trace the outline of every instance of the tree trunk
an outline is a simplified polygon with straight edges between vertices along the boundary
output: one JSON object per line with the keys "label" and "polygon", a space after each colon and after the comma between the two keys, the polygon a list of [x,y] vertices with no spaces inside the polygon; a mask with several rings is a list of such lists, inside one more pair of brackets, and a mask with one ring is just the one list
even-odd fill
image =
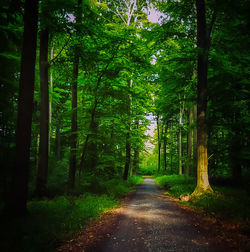
{"label": "tree trunk", "polygon": [[130,154],[131,150],[129,141],[130,139],[130,135],[128,132],[126,135],[126,148],[125,152],[126,150],[125,165],[123,179],[126,180],[127,180],[128,176],[129,169],[130,165],[130,161],[131,155],[130,157],[131,152]]}
{"label": "tree trunk", "polygon": [[61,140],[60,125],[60,121],[61,123],[60,119],[56,127],[56,133],[55,146],[56,146],[55,150],[56,154],[56,158],[57,160],[61,160]]}
{"label": "tree trunk", "polygon": [[172,163],[173,159],[173,152],[172,154],[173,150],[173,131],[172,133],[173,127],[173,122],[171,122],[171,130],[170,145],[170,171],[172,175],[173,168],[172,164],[173,162]]}
{"label": "tree trunk", "polygon": [[39,62],[40,68],[40,94],[41,98],[40,103],[40,132],[39,155],[39,164],[37,174],[36,195],[39,197],[46,195],[47,180],[48,174],[48,155],[49,133],[49,100],[48,77],[48,48],[49,34],[47,29],[43,29],[40,33],[40,58]]}
{"label": "tree trunk", "polygon": [[130,96],[129,92],[132,82],[132,80],[131,79],[128,83],[128,87],[127,102],[127,110],[128,120],[127,125],[126,142],[126,146],[125,153],[126,151],[125,164],[123,178],[125,180],[127,180],[128,176],[128,174],[130,166],[131,152],[130,135]]}
{"label": "tree trunk", "polygon": [[182,175],[183,174],[182,159],[182,115],[183,117],[182,113],[182,109],[180,106],[180,110],[179,125],[179,134],[178,138],[179,140],[178,149],[178,153],[179,169],[179,175]]}
{"label": "tree trunk", "polygon": [[196,0],[197,18],[197,46],[199,50],[198,59],[198,84],[197,88],[198,94],[198,99],[197,106],[198,104],[197,113],[197,143],[198,147],[197,185],[195,190],[191,195],[197,196],[207,192],[211,192],[213,191],[209,184],[208,175],[208,168],[207,145],[207,130],[206,119],[207,97],[207,79],[208,57],[207,58],[208,51],[208,47],[206,29],[205,0]]}
{"label": "tree trunk", "polygon": [[165,173],[167,169],[167,130],[168,126],[166,122],[165,127],[164,135],[163,144],[163,167]]}
{"label": "tree trunk", "polygon": [[180,126],[179,130],[178,141],[179,139],[178,148],[178,163],[179,165],[178,164],[179,170],[179,175],[182,175],[183,174],[182,165],[182,131]]}
{"label": "tree trunk", "polygon": [[76,162],[77,146],[77,81],[78,77],[79,61],[79,56],[75,54],[75,58],[73,64],[73,68],[72,89],[72,106],[71,127],[71,135],[70,148],[71,146],[70,153],[70,160],[69,177],[68,182],[69,190],[73,190],[75,185]]}
{"label": "tree trunk", "polygon": [[197,105],[194,105],[193,110],[193,119],[195,123],[193,130],[193,176],[196,177],[197,175]]}
{"label": "tree trunk", "polygon": [[159,117],[157,114],[157,128],[158,144],[158,173],[160,173],[161,163],[161,145],[160,132]]}
{"label": "tree trunk", "polygon": [[238,119],[241,118],[240,112],[238,111],[237,110],[234,114],[232,124],[231,142],[230,151],[230,162],[232,173],[232,178],[234,182],[236,185],[241,183],[242,181],[242,173],[241,160],[240,155],[242,147],[242,140],[241,142],[242,134],[240,128],[240,127],[238,124]]}
{"label": "tree trunk", "polygon": [[[68,186],[70,191],[74,189],[75,185],[75,179],[77,160],[76,161],[77,149],[77,84],[78,80],[79,62],[78,46],[76,46],[74,52],[73,70],[72,83],[72,106],[71,127],[71,132],[70,153],[70,165],[69,169]],[[77,12],[76,17],[76,22],[78,23],[82,22],[81,21],[82,10],[81,12],[82,5],[82,1],[78,0]],[[77,31],[77,35],[78,37],[78,33]]]}
{"label": "tree trunk", "polygon": [[88,154],[89,152],[90,158],[89,166],[94,172],[98,162],[98,148],[97,143],[98,125],[99,123],[97,121],[93,121],[90,126],[90,131],[91,133],[89,141]]}
{"label": "tree trunk", "polygon": [[[52,100],[53,84],[53,73],[51,69],[50,70],[50,84],[49,89],[50,87],[49,94],[49,135],[48,140],[49,138],[48,143],[48,152],[50,155],[51,147],[51,130],[52,114]],[[53,58],[54,51],[53,44],[50,51],[50,60],[54,59]]]}
{"label": "tree trunk", "polygon": [[139,151],[137,147],[136,149],[135,147],[134,152],[133,167],[134,172],[136,175],[139,169]]}
{"label": "tree trunk", "polygon": [[193,145],[192,141],[193,137],[193,110],[191,107],[189,110],[188,121],[189,127],[188,131],[187,144],[187,154],[188,158],[187,163],[185,174],[187,176],[191,175],[190,174],[190,170],[192,157],[192,149]]}
{"label": "tree trunk", "polygon": [[[138,146],[135,146],[134,150],[133,165],[133,173],[137,174],[137,173],[139,169],[139,151]],[[138,131],[139,127],[139,119],[136,119],[135,126],[135,127]]]}
{"label": "tree trunk", "polygon": [[14,165],[12,173],[12,182],[11,193],[5,209],[6,213],[17,215],[24,215],[27,211],[26,205],[27,199],[28,180],[30,163],[29,164],[30,151],[31,135],[32,113],[34,89],[35,72],[36,52],[37,33],[38,11],[38,1],[32,0],[26,0],[24,10],[24,22],[23,45],[21,61],[21,69],[19,87],[18,112],[17,117],[16,140],[16,153]]}

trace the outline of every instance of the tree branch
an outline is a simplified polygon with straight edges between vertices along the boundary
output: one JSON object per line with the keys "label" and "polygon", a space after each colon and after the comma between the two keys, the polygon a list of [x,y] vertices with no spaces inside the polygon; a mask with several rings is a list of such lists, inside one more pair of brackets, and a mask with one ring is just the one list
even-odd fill
{"label": "tree branch", "polygon": [[217,12],[214,10],[212,17],[211,22],[208,29],[207,36],[207,50],[209,50],[211,40],[211,36],[212,32],[216,19]]}
{"label": "tree branch", "polygon": [[62,52],[64,49],[68,44],[72,36],[71,32],[70,34],[69,32],[70,36],[61,49],[57,55],[52,59],[48,62],[48,64],[49,66],[54,63],[55,59],[58,58],[58,57]]}

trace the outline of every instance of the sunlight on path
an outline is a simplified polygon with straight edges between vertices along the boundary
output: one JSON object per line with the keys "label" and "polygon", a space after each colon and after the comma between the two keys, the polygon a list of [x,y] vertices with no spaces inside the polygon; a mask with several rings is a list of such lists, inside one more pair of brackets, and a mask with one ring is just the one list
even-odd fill
{"label": "sunlight on path", "polygon": [[119,221],[118,225],[115,227],[111,234],[107,234],[104,240],[99,243],[96,247],[88,251],[122,251],[126,252],[131,251],[222,251],[219,247],[215,247],[207,241],[207,234],[195,226],[188,222],[186,218],[175,203],[166,200],[159,190],[156,187],[153,178],[146,178],[143,183],[138,189],[135,196],[124,209],[122,217]]}

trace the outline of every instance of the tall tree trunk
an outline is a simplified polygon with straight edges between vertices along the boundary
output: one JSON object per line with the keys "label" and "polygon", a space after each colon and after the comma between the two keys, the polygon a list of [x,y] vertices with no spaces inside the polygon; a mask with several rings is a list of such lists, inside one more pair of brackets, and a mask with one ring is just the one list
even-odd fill
{"label": "tall tree trunk", "polygon": [[[53,73],[51,67],[50,69],[50,81],[49,85],[50,83],[49,90],[50,88],[49,93],[49,135],[48,140],[49,138],[48,143],[48,152],[50,155],[51,145],[51,130],[52,114],[52,100],[53,84]],[[54,50],[53,44],[50,51],[50,60],[54,59],[53,58]]]}
{"label": "tall tree trunk", "polygon": [[125,180],[127,180],[130,166],[131,152],[130,135],[130,102],[130,96],[129,92],[132,82],[132,80],[131,79],[128,83],[128,87],[127,102],[127,111],[128,119],[127,126],[126,141],[126,145],[125,149],[126,155],[125,160],[125,164],[123,178]]}
{"label": "tall tree trunk", "polygon": [[89,141],[88,154],[89,152],[90,158],[89,166],[94,172],[98,162],[98,152],[97,154],[98,148],[97,143],[98,125],[98,117],[95,122],[94,120],[90,126],[90,129],[91,133]]}
{"label": "tall tree trunk", "polygon": [[195,123],[193,130],[193,176],[196,177],[197,175],[197,106],[196,103],[193,107],[193,120]]}
{"label": "tall tree trunk", "polygon": [[167,131],[168,125],[166,122],[164,126],[165,130],[164,131],[163,148],[163,167],[165,173],[167,169]]}
{"label": "tall tree trunk", "polygon": [[178,139],[179,140],[178,145],[178,163],[179,171],[179,175],[182,175],[183,174],[182,163],[182,131],[180,126],[179,130]]}
{"label": "tall tree trunk", "polygon": [[139,152],[138,148],[135,148],[134,150],[134,154],[133,165],[134,172],[136,175],[139,169]]}
{"label": "tall tree trunk", "polygon": [[182,112],[182,108],[180,107],[179,128],[179,133],[178,140],[179,138],[178,150],[178,154],[179,170],[179,175],[182,175],[183,174],[182,159],[182,116],[183,116]]}
{"label": "tall tree trunk", "polygon": [[[92,139],[97,136],[97,129],[98,125],[95,121],[96,116],[96,112],[99,101],[98,100],[98,92],[101,82],[102,78],[106,72],[111,62],[115,55],[115,53],[112,57],[110,63],[109,61],[105,68],[102,72],[98,78],[94,93],[94,98],[95,96],[93,107],[91,111],[91,121],[89,127],[89,131],[92,132],[88,134],[84,143],[81,157],[79,167],[79,184],[80,182],[81,175],[85,160],[89,143],[92,137]],[[95,131],[92,130],[95,129]]]}
{"label": "tall tree trunk", "polygon": [[230,152],[230,163],[232,171],[232,178],[235,184],[240,184],[242,181],[242,171],[240,154],[242,146],[242,140],[241,142],[242,134],[240,128],[240,127],[238,124],[238,119],[241,118],[240,112],[238,111],[236,111],[233,116],[232,125],[231,141]]}
{"label": "tall tree trunk", "polygon": [[193,137],[193,109],[191,108],[189,109],[188,120],[188,124],[189,126],[187,140],[187,154],[188,158],[187,163],[185,174],[187,176],[191,175],[190,174],[191,163],[192,157]]}
{"label": "tall tree trunk", "polygon": [[213,191],[209,183],[208,176],[208,168],[207,145],[207,130],[206,119],[207,97],[207,81],[208,59],[208,38],[206,32],[206,25],[205,4],[205,0],[196,0],[197,20],[197,46],[199,50],[198,59],[198,85],[197,89],[198,93],[197,112],[197,139],[198,151],[198,155],[197,178],[197,185],[195,190],[192,195],[200,195],[204,193]]}
{"label": "tall tree trunk", "polygon": [[129,171],[131,154],[130,155],[131,150],[129,141],[130,137],[130,133],[126,133],[126,150],[125,165],[123,177],[124,180],[127,180],[128,176],[128,171]]}
{"label": "tall tree trunk", "polygon": [[16,153],[14,165],[12,173],[12,181],[11,194],[5,208],[7,214],[24,215],[27,211],[26,205],[27,199],[28,180],[30,163],[29,164],[30,153],[31,135],[32,113],[34,89],[35,72],[36,52],[37,33],[38,11],[38,1],[34,0],[26,0],[24,10],[24,22],[23,45],[21,61],[21,70],[19,86],[18,115],[17,113],[16,143]]}
{"label": "tall tree trunk", "polygon": [[56,149],[55,147],[56,158],[57,160],[61,160],[61,140],[60,125],[61,121],[60,119],[56,126],[56,134],[55,143]]}
{"label": "tall tree trunk", "polygon": [[161,144],[160,129],[159,117],[157,114],[157,128],[158,144],[158,173],[160,173],[161,163]]}
{"label": "tall tree trunk", "polygon": [[173,131],[172,133],[173,127],[173,122],[171,122],[171,130],[170,145],[170,171],[172,175],[173,168],[172,164],[174,163],[172,162],[173,160],[173,152],[172,154],[173,150]]}
{"label": "tall tree trunk", "polygon": [[[135,146],[134,150],[133,163],[133,171],[136,175],[139,169],[139,150],[138,146]],[[139,119],[136,119],[135,126],[135,127],[138,131],[139,127]]]}
{"label": "tall tree trunk", "polygon": [[[74,50],[73,70],[72,83],[72,106],[71,127],[71,133],[70,154],[70,165],[69,169],[68,186],[69,190],[73,190],[75,186],[75,178],[77,162],[77,131],[77,85],[78,79],[79,63],[79,59],[78,46],[76,46]],[[76,23],[80,23],[81,21],[82,9],[82,0],[78,0],[78,3],[76,17]],[[78,30],[77,32],[77,38],[78,36]]]}
{"label": "tall tree trunk", "polygon": [[42,197],[42,196],[46,195],[47,180],[48,174],[48,155],[49,133],[49,100],[48,77],[48,51],[49,33],[46,28],[41,30],[40,35],[40,57],[39,61],[40,69],[40,94],[41,98],[40,103],[40,133],[39,156],[39,162],[37,174],[36,193],[38,197]]}
{"label": "tall tree trunk", "polygon": [[75,186],[75,178],[76,168],[77,160],[76,162],[77,146],[77,81],[78,77],[79,61],[79,57],[76,52],[75,58],[73,64],[73,68],[72,89],[72,106],[71,127],[71,135],[70,148],[71,146],[70,153],[70,162],[69,175],[68,182],[69,190],[73,190]]}

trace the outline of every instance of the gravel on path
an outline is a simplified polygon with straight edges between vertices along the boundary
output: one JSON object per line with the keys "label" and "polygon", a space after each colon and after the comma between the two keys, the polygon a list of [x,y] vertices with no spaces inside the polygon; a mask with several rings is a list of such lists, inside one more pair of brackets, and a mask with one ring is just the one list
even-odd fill
{"label": "gravel on path", "polygon": [[144,181],[137,189],[133,195],[132,199],[128,200],[126,204],[112,213],[100,219],[99,222],[94,223],[87,228],[83,234],[65,244],[57,250],[61,252],[71,251],[76,252],[155,252],[159,252],[163,251],[172,252],[181,251],[186,252],[207,251],[216,252],[233,251],[226,245],[214,236],[212,230],[208,233],[208,229],[203,229],[201,225],[197,225],[189,215],[174,202],[166,198],[164,194],[157,187],[153,179],[149,177],[144,179]]}
{"label": "gravel on path", "polygon": [[123,210],[123,213],[117,224],[111,233],[106,234],[106,236],[92,248],[89,248],[88,251],[103,252],[109,252],[116,251],[118,252],[139,251],[157,252],[164,251],[225,251],[224,248],[217,245],[211,244],[207,238],[208,234],[204,232],[201,228],[196,226],[188,220],[179,207],[173,202],[166,200],[163,195],[156,186],[154,180],[151,178],[145,178],[144,182],[139,186],[134,197]]}

